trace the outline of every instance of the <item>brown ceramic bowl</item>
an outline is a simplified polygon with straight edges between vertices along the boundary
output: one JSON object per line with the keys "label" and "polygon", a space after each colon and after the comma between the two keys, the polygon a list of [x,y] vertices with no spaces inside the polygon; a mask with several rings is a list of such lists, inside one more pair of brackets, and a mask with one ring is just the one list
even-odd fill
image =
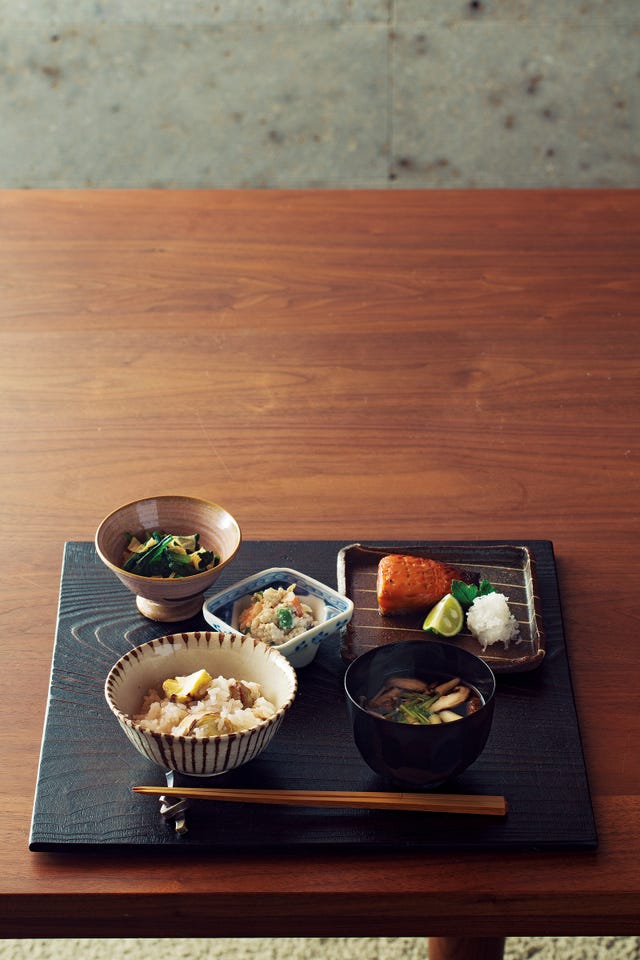
{"label": "brown ceramic bowl", "polygon": [[[102,561],[136,597],[137,608],[145,617],[162,622],[173,622],[189,618],[201,610],[205,592],[217,579],[236,554],[241,544],[241,531],[235,518],[219,504],[188,496],[167,495],[133,501],[116,509],[102,521],[96,532],[95,541],[96,550]],[[138,536],[154,530],[161,530],[176,535],[200,534],[200,544],[220,556],[220,563],[212,569],[180,579],[154,579],[125,571],[121,565],[127,532]]]}

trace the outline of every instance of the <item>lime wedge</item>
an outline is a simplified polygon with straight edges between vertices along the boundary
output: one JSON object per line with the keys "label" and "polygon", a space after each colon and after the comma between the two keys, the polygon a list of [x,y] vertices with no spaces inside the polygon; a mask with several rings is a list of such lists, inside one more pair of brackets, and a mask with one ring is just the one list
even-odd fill
{"label": "lime wedge", "polygon": [[452,594],[447,594],[428,613],[423,623],[423,630],[431,632],[444,637],[453,637],[461,631],[464,621],[464,612],[458,600]]}

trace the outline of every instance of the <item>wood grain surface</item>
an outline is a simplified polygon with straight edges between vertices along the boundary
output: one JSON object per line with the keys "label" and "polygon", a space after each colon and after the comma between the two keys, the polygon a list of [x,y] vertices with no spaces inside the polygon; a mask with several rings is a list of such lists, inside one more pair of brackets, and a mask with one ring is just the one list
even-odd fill
{"label": "wood grain surface", "polygon": [[[98,848],[166,847],[166,859],[193,858],[193,848],[209,850],[211,860],[230,850],[242,858],[297,849],[300,859],[330,845],[344,862],[352,853],[410,851],[427,859],[436,851],[594,850],[597,838],[572,690],[551,544],[535,541],[528,546],[535,559],[548,644],[544,668],[527,677],[498,676],[490,738],[478,759],[449,785],[448,790],[475,796],[505,794],[510,808],[507,818],[463,821],[456,817],[390,817],[385,813],[319,815],[306,809],[243,809],[228,803],[213,811],[197,804],[187,811],[187,834],[180,834],[159,815],[158,804],[134,796],[133,787],[146,782],[166,786],[166,775],[133,748],[110,712],[104,696],[105,678],[116,660],[137,646],[169,632],[208,629],[203,615],[165,626],[139,616],[133,597],[101,562],[91,542],[66,544],[48,704],[30,838],[30,850],[65,851]],[[308,790],[388,791],[391,787],[364,763],[354,741],[344,694],[345,667],[339,634],[324,639],[311,665],[297,671],[299,693],[275,739],[259,758],[215,780],[218,787],[248,789],[270,788]],[[341,541],[244,541],[233,565],[236,581],[264,569],[283,566],[300,571],[335,586]],[[211,786],[211,781],[174,775],[175,786]],[[234,581],[231,567],[220,575],[221,590]]]}
{"label": "wood grain surface", "polygon": [[[637,191],[292,192],[0,191],[0,414],[4,567],[1,596],[4,842],[0,853],[0,932],[2,936],[290,936],[640,934],[640,718],[633,693],[640,677],[637,648],[638,430],[640,195]],[[357,855],[344,859],[328,849],[303,860],[296,855],[195,857],[179,863],[151,855],[35,854],[27,846],[48,685],[64,541],[91,540],[101,518],[119,504],[154,492],[203,495],[228,507],[249,539],[429,540],[440,539],[550,539],[555,547],[567,643],[600,841],[596,853]]]}

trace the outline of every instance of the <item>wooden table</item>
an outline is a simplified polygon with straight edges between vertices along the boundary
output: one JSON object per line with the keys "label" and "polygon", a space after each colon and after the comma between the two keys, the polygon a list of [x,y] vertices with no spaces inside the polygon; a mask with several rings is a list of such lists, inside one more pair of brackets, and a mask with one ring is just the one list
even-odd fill
{"label": "wooden table", "polygon": [[[495,954],[504,935],[640,934],[640,739],[637,569],[639,448],[640,192],[606,191],[351,192],[0,192],[0,245],[4,575],[1,605],[4,755],[1,933],[2,937],[217,936],[469,936]],[[27,844],[48,686],[63,542],[92,539],[100,519],[119,503],[156,492],[184,492],[217,500],[233,511],[247,539],[339,539],[356,531],[364,539],[552,539],[556,552],[568,647],[600,841],[596,853],[335,855],[195,856],[189,863],[145,855],[28,852]],[[433,955],[450,955],[453,940],[433,941]]]}

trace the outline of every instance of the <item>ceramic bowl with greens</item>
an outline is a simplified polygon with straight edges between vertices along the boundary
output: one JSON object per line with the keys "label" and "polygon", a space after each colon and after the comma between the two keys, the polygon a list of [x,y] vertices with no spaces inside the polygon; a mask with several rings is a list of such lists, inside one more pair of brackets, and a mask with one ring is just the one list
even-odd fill
{"label": "ceramic bowl with greens", "polygon": [[148,618],[164,622],[174,622],[190,618],[200,611],[205,593],[234,558],[241,544],[241,531],[235,518],[223,507],[216,503],[191,496],[165,495],[132,501],[116,509],[101,522],[95,535],[95,546],[100,559],[136,597],[137,609]]}

